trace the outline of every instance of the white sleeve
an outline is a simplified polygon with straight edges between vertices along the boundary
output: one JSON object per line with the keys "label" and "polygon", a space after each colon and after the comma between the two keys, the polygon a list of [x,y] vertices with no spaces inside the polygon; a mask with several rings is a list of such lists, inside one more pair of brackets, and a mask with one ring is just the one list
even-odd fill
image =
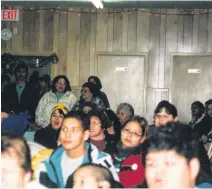
{"label": "white sleeve", "polygon": [[41,172],[47,172],[46,168],[44,164],[45,163],[40,163],[40,164],[36,170],[35,171],[35,178],[38,183],[40,179],[40,177]]}

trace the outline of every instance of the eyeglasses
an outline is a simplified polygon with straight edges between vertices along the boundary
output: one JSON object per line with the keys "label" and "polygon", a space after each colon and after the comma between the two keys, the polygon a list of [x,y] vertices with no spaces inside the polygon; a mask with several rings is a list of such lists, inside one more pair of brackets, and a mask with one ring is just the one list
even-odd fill
{"label": "eyeglasses", "polygon": [[58,80],[57,84],[62,85],[64,85],[65,87],[66,83],[63,83],[59,81]]}
{"label": "eyeglasses", "polygon": [[123,133],[127,134],[125,135],[131,134],[132,137],[137,138],[142,136],[142,135],[135,132],[131,132],[129,129],[125,128],[121,130],[123,131]]}

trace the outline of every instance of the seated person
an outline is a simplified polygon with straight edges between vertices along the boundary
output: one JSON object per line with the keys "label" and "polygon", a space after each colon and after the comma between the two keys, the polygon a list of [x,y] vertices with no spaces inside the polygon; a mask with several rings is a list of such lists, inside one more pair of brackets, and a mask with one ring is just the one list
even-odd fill
{"label": "seated person", "polygon": [[45,188],[35,181],[32,181],[32,174],[31,161],[30,150],[28,146],[26,141],[22,138],[13,134],[6,133],[2,133],[1,138],[1,187],[2,189],[15,188],[35,188],[39,189],[40,188]]}
{"label": "seated person", "polygon": [[62,103],[58,103],[57,106],[52,109],[51,117],[50,120],[50,124],[46,127],[39,130],[35,133],[34,141],[46,147],[47,148],[53,149],[57,148],[57,143],[60,131],[61,125],[62,127],[62,122],[65,115],[68,111]]}
{"label": "seated person", "polygon": [[110,155],[105,153],[100,152],[95,146],[87,142],[89,135],[89,129],[88,125],[84,119],[79,113],[74,112],[70,112],[65,115],[61,129],[60,136],[61,147],[58,147],[52,154],[52,155],[42,162],[36,171],[36,178],[39,182],[45,186],[50,187],[57,187],[64,188],[68,179],[79,166],[86,163],[91,163],[100,164],[106,167],[110,170],[114,177],[114,179],[119,180],[111,159]]}
{"label": "seated person", "polygon": [[205,115],[205,109],[203,104],[199,101],[196,101],[192,103],[191,108],[192,119],[190,123],[189,124],[191,127],[193,132],[196,132],[199,136],[200,139],[203,139],[205,135],[206,137],[211,130],[212,120],[209,116]]}
{"label": "seated person", "polygon": [[117,117],[118,117],[121,124],[123,126],[127,120],[131,118],[133,115],[134,117],[134,108],[132,107],[133,106],[127,103],[122,103],[118,105],[117,110]]}
{"label": "seated person", "polygon": [[93,84],[88,82],[82,85],[82,87],[81,94],[82,92],[81,99],[78,101],[77,101],[72,110],[75,111],[79,111],[85,113],[83,114],[87,114],[92,110],[94,112],[104,110],[105,108],[103,101],[98,97],[95,97],[95,89]]}
{"label": "seated person", "polygon": [[89,125],[90,131],[89,129],[90,135],[89,140],[91,144],[93,144],[101,151],[107,152],[109,149],[114,147],[118,141],[116,139],[115,135],[112,135],[108,134],[107,129],[108,126],[109,128],[110,121],[104,109],[103,111],[99,112],[91,113],[88,118],[90,123],[90,127]]}
{"label": "seated person", "polygon": [[147,184],[149,188],[194,188],[196,185],[196,181],[198,174],[200,170],[200,163],[198,157],[198,141],[189,131],[190,129],[179,123],[169,122],[165,126],[161,127],[155,129],[155,134],[147,139],[147,153],[145,163],[145,172]]}
{"label": "seated person", "polygon": [[134,187],[143,183],[144,179],[144,167],[142,163],[143,155],[145,153],[145,149],[142,143],[144,142],[145,138],[145,129],[147,125],[147,121],[143,118],[139,116],[134,116],[129,119],[128,120],[123,127],[121,133],[121,141],[112,149],[111,150],[110,154],[113,156],[114,160],[114,164],[116,169],[119,174],[120,182],[125,188]]}
{"label": "seated person", "polygon": [[110,107],[110,105],[107,97],[105,93],[101,91],[102,87],[102,85],[100,79],[96,76],[91,76],[88,78],[88,82],[90,82],[94,84],[95,88],[95,97],[99,97],[103,102],[106,109],[109,109]]}
{"label": "seated person", "polygon": [[102,188],[108,189],[113,188],[123,188],[121,184],[114,180],[114,179],[110,171],[106,168],[101,165],[94,164],[92,163],[88,163],[90,164],[85,164],[80,166],[73,174],[73,177],[69,177],[69,180],[67,181],[66,188],[72,188],[76,189],[85,188],[91,188],[95,189]]}

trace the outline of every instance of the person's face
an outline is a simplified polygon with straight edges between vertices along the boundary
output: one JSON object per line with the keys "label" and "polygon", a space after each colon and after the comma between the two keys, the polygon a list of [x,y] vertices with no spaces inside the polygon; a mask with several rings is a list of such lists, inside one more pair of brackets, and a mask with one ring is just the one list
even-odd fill
{"label": "person's face", "polygon": [[211,118],[212,116],[212,104],[209,104],[207,108],[207,113]]}
{"label": "person's face", "polygon": [[83,87],[81,91],[82,95],[82,97],[84,100],[91,99],[93,95],[90,91],[88,87]]}
{"label": "person's face", "polygon": [[191,106],[191,110],[192,116],[197,116],[201,115],[201,109],[198,105],[194,104]]}
{"label": "person's face", "polygon": [[117,112],[117,116],[119,120],[122,125],[124,124],[127,118],[126,113],[121,109],[120,108]]}
{"label": "person's face", "polygon": [[89,81],[90,83],[97,84],[96,81],[92,78],[90,78]]}
{"label": "person's face", "polygon": [[92,116],[90,120],[90,131],[89,129],[90,133],[90,138],[99,136],[100,135],[105,131],[101,128],[101,123],[98,117]]}
{"label": "person's face", "polygon": [[[105,181],[98,181],[99,173],[94,171],[91,167],[84,167],[79,169],[74,173],[73,180],[73,188],[77,189],[84,188],[91,188],[95,189],[102,188],[110,188],[110,186],[109,182]],[[103,180],[103,179],[104,178],[100,179]]]}
{"label": "person's face", "polygon": [[89,137],[89,130],[83,131],[82,125],[81,127],[81,122],[75,118],[66,118],[65,120],[64,118],[62,125],[60,133],[60,141],[62,145],[65,150],[77,150],[75,149],[84,147],[84,143]]}
{"label": "person's face", "polygon": [[27,72],[26,68],[21,68],[21,69],[17,71],[15,75],[16,75],[16,80],[19,81],[25,81],[26,80]]}
{"label": "person's face", "polygon": [[142,136],[142,131],[141,127],[138,123],[134,121],[130,121],[130,123],[129,121],[123,129],[122,128],[121,135],[121,140],[123,148],[132,148],[137,146],[141,143],[143,142],[144,138]]}
{"label": "person's face", "polygon": [[39,81],[40,86],[42,89],[46,87],[47,85],[48,84],[44,81]]}
{"label": "person's face", "polygon": [[63,120],[64,116],[63,115],[59,113],[59,110],[55,110],[52,114],[51,117],[51,121],[50,121],[53,128],[55,129],[59,129],[61,127]]}
{"label": "person's face", "polygon": [[199,161],[195,158],[194,158],[188,163],[187,159],[181,155],[180,155],[173,150],[164,150],[160,151],[153,151],[148,153],[146,157],[145,175],[146,175],[147,184],[149,188],[193,188],[195,183],[196,177],[199,171]]}
{"label": "person's face", "polygon": [[66,87],[66,83],[64,79],[62,78],[60,79],[56,82],[56,89],[58,93],[63,93],[64,92]]}
{"label": "person's face", "polygon": [[161,112],[157,113],[154,118],[155,120],[155,125],[156,127],[160,127],[161,125],[165,125],[169,122],[172,122],[177,121],[178,118],[177,117],[175,118],[174,119],[173,115],[166,113],[165,108],[163,108]]}
{"label": "person's face", "polygon": [[16,157],[10,157],[12,156],[5,153],[4,152],[1,156],[1,187],[2,189],[15,188],[22,188],[26,187],[26,186],[30,180],[31,174],[29,173],[25,173],[24,170],[20,165]]}

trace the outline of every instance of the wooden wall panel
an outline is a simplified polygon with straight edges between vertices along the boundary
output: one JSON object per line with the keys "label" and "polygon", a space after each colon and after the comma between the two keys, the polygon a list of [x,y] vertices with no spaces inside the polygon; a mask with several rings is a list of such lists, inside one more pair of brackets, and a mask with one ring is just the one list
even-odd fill
{"label": "wooden wall panel", "polygon": [[[149,62],[148,67],[149,65],[148,78],[148,87],[155,88],[159,87],[158,86],[159,74],[158,76],[159,62],[159,56],[160,38],[160,16],[151,15],[150,20],[150,32],[149,51]],[[160,9],[153,9],[152,12],[159,12],[160,14]]]}
{"label": "wooden wall panel", "polygon": [[[137,14],[137,38],[136,51],[139,52],[148,52],[149,48],[149,22],[150,18],[147,12],[138,11]],[[150,11],[147,9],[145,9],[145,11]]]}
{"label": "wooden wall panel", "polygon": [[[17,34],[13,34],[12,41],[12,51],[18,52],[22,52],[23,50],[23,13],[21,10],[19,13],[19,22],[13,22],[12,25],[13,28],[17,28]],[[19,8],[21,7],[14,7],[18,9]]]}
{"label": "wooden wall panel", "polygon": [[[121,52],[122,50],[122,34],[123,30],[122,32],[123,22],[123,15],[119,13],[114,12],[114,19],[113,24],[114,22],[114,28],[113,43],[113,52]],[[119,12],[123,10],[122,9],[118,9],[115,11]],[[125,45],[126,47],[126,42]],[[126,23],[126,20],[125,21]]]}
{"label": "wooden wall panel", "polygon": [[90,12],[88,13],[83,13],[81,14],[80,31],[81,31],[80,34],[80,85],[82,85],[87,79],[89,77],[90,71],[89,72],[90,67],[89,62],[90,64],[90,30],[91,26],[90,17]]}
{"label": "wooden wall panel", "polygon": [[[207,48],[208,32],[208,25],[207,27],[208,20],[208,16],[207,14],[203,14],[199,16],[199,30],[198,35],[199,33],[198,38],[198,52],[202,53],[207,52]],[[204,13],[208,10],[206,9],[200,9],[200,13]]]}
{"label": "wooden wall panel", "polygon": [[96,12],[92,12],[91,15],[91,22],[90,37],[90,75],[94,75],[95,73],[95,60],[96,44],[96,34],[97,20],[97,16]]}
{"label": "wooden wall panel", "polygon": [[[193,15],[185,15],[184,18],[184,31],[183,46],[183,52],[191,52],[192,48],[193,31]],[[188,13],[190,13],[194,10],[189,10]]]}
{"label": "wooden wall panel", "polygon": [[127,40],[129,41],[127,43],[128,47],[127,45],[128,52],[136,52],[136,47],[137,41],[136,36],[137,38],[137,12],[134,11],[130,13],[128,17],[128,36]]}
{"label": "wooden wall panel", "polygon": [[[209,14],[208,17],[208,41],[207,48],[207,52],[212,52],[212,14]],[[212,12],[212,9],[209,9],[210,12]]]}
{"label": "wooden wall panel", "polygon": [[61,11],[59,14],[59,33],[58,40],[59,38],[58,49],[58,55],[60,59],[59,61],[58,68],[58,74],[67,74],[67,42],[68,26],[67,21],[68,19],[67,12],[65,13]]}
{"label": "wooden wall panel", "polygon": [[192,47],[192,52],[198,52],[198,29],[199,21],[199,17],[198,12],[199,14],[199,9],[194,9],[194,13],[195,15],[193,17],[193,32]]}
{"label": "wooden wall panel", "polygon": [[[164,86],[165,88],[169,88],[170,78],[170,54],[177,51],[177,20],[178,16],[176,15],[168,15],[166,19],[166,51],[165,60],[164,77]],[[173,9],[168,9],[167,12],[169,14],[173,14],[175,10]]]}
{"label": "wooden wall panel", "polygon": [[[79,56],[80,50],[79,52],[80,46],[80,16],[77,15],[70,12],[68,14],[68,30],[67,49],[67,75],[70,80],[72,86],[78,86],[80,85],[79,81],[80,77],[79,64],[80,66]],[[80,10],[75,10],[78,11]],[[73,24],[74,23],[76,24]]]}
{"label": "wooden wall panel", "polygon": [[[13,35],[12,39],[6,42],[2,40],[2,51],[17,52],[39,53],[43,52],[55,52],[59,58],[59,63],[51,66],[51,76],[53,77],[59,74],[65,74],[70,80],[71,84],[76,90],[78,95],[82,83],[86,82],[89,75],[96,75],[96,69],[95,64],[97,52],[101,51],[114,53],[119,52],[126,53],[142,53],[146,52],[148,55],[147,67],[148,66],[147,80],[148,86],[146,103],[147,107],[147,117],[151,122],[154,109],[158,102],[162,100],[169,100],[171,54],[178,52],[185,53],[189,52],[198,53],[203,53],[212,52],[212,14],[208,14],[202,9],[187,10],[181,9],[141,9],[135,12],[130,9],[127,8],[123,9],[107,9],[99,10],[93,9],[87,13],[81,13],[81,16],[74,12],[68,12],[64,15],[64,11],[48,11],[39,13],[34,11],[20,12],[20,22],[3,22],[3,28],[8,27],[12,30],[15,28],[19,29],[17,35]],[[82,10],[74,8],[74,11],[79,12]],[[190,12],[195,15],[183,15]],[[150,16],[148,11],[154,12]],[[155,13],[160,11],[162,15]],[[177,15],[178,11],[182,15]],[[167,13],[172,15],[165,15]]]}
{"label": "wooden wall panel", "polygon": [[54,22],[54,13],[53,11],[49,11],[44,13],[44,28],[43,26],[44,30],[44,49],[45,51],[49,51],[53,50],[53,36],[54,32],[53,34]]}
{"label": "wooden wall panel", "polygon": [[107,35],[108,19],[108,14],[106,14],[107,9],[102,9],[104,10],[99,10],[97,16],[97,24],[96,41],[96,51],[107,51],[107,39],[108,35]]}

